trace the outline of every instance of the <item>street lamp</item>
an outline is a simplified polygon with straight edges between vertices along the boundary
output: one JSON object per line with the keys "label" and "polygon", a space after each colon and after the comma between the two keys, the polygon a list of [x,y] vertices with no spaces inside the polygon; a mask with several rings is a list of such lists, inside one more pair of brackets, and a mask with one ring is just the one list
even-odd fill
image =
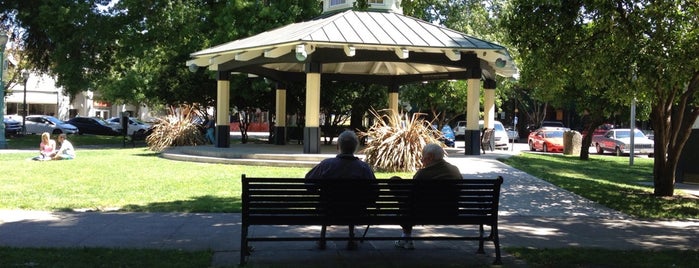
{"label": "street lamp", "polygon": [[27,84],[29,76],[29,72],[27,70],[23,70],[21,75],[24,81],[24,86],[23,103],[22,124],[22,134],[26,136],[26,128],[25,124],[26,116],[28,115],[27,110]]}
{"label": "street lamp", "polygon": [[5,31],[0,31],[0,117],[3,118],[3,122],[0,126],[0,149],[6,149],[7,147],[5,136],[4,111],[5,109],[5,87],[3,79],[4,77],[4,54],[5,46],[8,40],[8,37]]}

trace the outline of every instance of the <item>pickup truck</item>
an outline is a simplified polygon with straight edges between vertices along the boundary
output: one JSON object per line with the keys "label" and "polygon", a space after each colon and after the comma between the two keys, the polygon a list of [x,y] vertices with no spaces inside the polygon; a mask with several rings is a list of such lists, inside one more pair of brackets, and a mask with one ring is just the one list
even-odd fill
{"label": "pickup truck", "polygon": [[[603,135],[597,136],[593,136],[592,141],[592,145],[594,145],[598,154],[602,154],[606,152],[612,152],[614,155],[619,156],[630,153],[630,137],[631,129],[611,129]],[[654,151],[654,141],[647,138],[639,129],[634,129],[634,154],[640,155],[645,154],[652,158]]]}

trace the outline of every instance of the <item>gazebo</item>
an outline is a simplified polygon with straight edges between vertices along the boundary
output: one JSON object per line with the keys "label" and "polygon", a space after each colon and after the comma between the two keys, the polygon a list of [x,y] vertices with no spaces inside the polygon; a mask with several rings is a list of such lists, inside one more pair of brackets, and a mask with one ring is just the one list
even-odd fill
{"label": "gazebo", "polygon": [[[285,132],[286,92],[283,81],[306,82],[306,102],[304,136],[304,153],[320,153],[319,112],[320,108],[321,80],[367,82],[386,85],[389,90],[389,108],[397,112],[399,85],[425,81],[467,79],[468,83],[466,142],[466,154],[479,155],[479,139],[480,133],[478,123],[480,107],[479,97],[482,82],[485,92],[485,127],[492,127],[494,115],[494,93],[496,76],[511,77],[518,72],[505,47],[411,17],[402,15],[397,5],[399,0],[385,0],[381,6],[373,5],[370,11],[357,11],[339,6],[332,7],[330,3],[325,3],[325,13],[319,17],[309,21],[296,23],[192,53],[187,65],[191,68],[204,67],[217,72],[217,113],[228,111],[230,85],[229,81],[231,73],[244,73],[256,75],[277,81],[276,100],[276,137],[283,137]],[[226,115],[216,116],[217,133],[229,133],[229,123]],[[230,147],[229,135],[217,135],[216,147]]]}

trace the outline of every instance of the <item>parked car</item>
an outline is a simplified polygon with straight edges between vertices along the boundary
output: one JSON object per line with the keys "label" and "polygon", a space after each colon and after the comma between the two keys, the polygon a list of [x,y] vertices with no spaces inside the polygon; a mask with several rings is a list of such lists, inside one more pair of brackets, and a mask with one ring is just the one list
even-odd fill
{"label": "parked car", "polygon": [[[144,122],[134,117],[129,117],[129,119],[127,131],[127,135],[132,135],[135,133],[145,134],[150,133],[152,129],[152,125]],[[121,117],[113,117],[106,120],[107,122],[116,127],[120,132],[122,128],[121,121]]]}
{"label": "parked car", "polygon": [[[606,123],[599,126],[595,129],[593,133],[593,137],[597,136],[601,136],[605,134],[608,131],[614,128],[614,125],[612,124]],[[583,132],[581,133],[583,137],[585,137],[587,133],[583,129]]]}
{"label": "parked car", "polygon": [[[502,123],[498,121],[494,121],[494,149],[503,149],[507,150],[509,147],[509,138],[508,133]],[[466,121],[458,121],[456,127],[454,131],[456,139],[463,139],[464,134],[465,136]],[[484,120],[479,120],[479,129],[482,135],[483,130]]]}
{"label": "parked car", "polygon": [[55,117],[46,115],[30,115],[25,118],[26,130],[27,134],[40,134],[46,132],[53,134],[59,134],[63,133],[68,134],[78,134],[79,132],[78,128],[71,124],[65,122]]}
{"label": "parked car", "polygon": [[528,138],[529,150],[534,151],[540,150],[544,152],[563,152],[563,137],[564,131],[569,129],[562,127],[543,127],[534,131],[529,134]]}
{"label": "parked car", "polygon": [[[495,149],[502,149],[507,150],[509,147],[509,137],[507,131],[501,122],[497,121],[494,121],[494,137]],[[479,127],[482,131],[483,127],[484,121],[480,119],[479,123]]]}
{"label": "parked car", "polygon": [[544,127],[554,127],[565,128],[565,125],[560,121],[542,121],[541,125],[542,129]]}
{"label": "parked car", "polygon": [[78,127],[80,134],[108,135],[113,136],[119,135],[120,133],[117,129],[113,127],[107,122],[101,118],[97,117],[74,117],[66,122]]}
{"label": "parked car", "polygon": [[16,120],[9,116],[4,116],[4,120],[5,134],[6,137],[20,134],[22,131],[22,125],[20,121]]}
{"label": "parked car", "polygon": [[639,129],[634,129],[633,132],[628,128],[626,129],[613,129],[608,131],[602,136],[593,136],[592,144],[594,145],[598,154],[602,154],[606,152],[613,152],[614,155],[619,156],[630,153],[631,150],[630,145],[631,132],[634,136],[634,154],[639,154],[637,155],[645,154],[652,158],[654,151],[654,141],[647,138]]}
{"label": "parked car", "polygon": [[455,139],[459,139],[462,140],[465,133],[466,125],[466,121],[458,121],[456,125],[453,129],[453,131],[455,135]]}
{"label": "parked car", "polygon": [[512,127],[506,127],[506,128],[508,135],[508,139],[513,141],[515,142],[519,142],[519,134],[517,130]]}

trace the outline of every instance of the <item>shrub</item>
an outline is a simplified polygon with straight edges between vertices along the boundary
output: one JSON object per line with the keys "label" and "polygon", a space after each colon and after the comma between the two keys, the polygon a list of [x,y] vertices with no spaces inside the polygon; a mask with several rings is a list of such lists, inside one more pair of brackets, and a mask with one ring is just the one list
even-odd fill
{"label": "shrub", "polygon": [[201,129],[201,126],[197,123],[199,119],[206,117],[198,108],[198,106],[191,106],[187,104],[183,104],[178,107],[171,107],[168,115],[162,118],[157,118],[154,124],[152,133],[146,139],[149,149],[156,152],[160,152],[171,146],[183,146],[202,145],[208,143]]}
{"label": "shrub", "polygon": [[437,138],[442,136],[441,132],[431,127],[431,123],[421,118],[422,114],[414,113],[412,117],[397,115],[391,110],[382,110],[388,112],[381,115],[373,109],[371,112],[376,119],[374,125],[369,128],[366,132],[359,132],[360,136],[368,138],[368,142],[364,150],[366,157],[365,161],[377,169],[383,171],[395,172],[399,171],[406,172],[415,172],[421,165],[422,149],[426,144],[433,143],[443,144]]}

